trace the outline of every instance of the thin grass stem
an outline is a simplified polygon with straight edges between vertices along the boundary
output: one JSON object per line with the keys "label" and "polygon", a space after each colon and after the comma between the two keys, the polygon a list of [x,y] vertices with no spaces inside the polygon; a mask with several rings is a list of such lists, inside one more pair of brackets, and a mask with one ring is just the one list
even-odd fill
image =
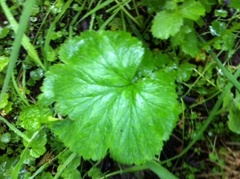
{"label": "thin grass stem", "polygon": [[[10,57],[9,65],[8,66],[6,75],[0,96],[0,102],[1,102],[5,93],[7,92],[12,74],[19,55],[22,39],[24,35],[24,33],[27,28],[28,24],[28,20],[31,14],[33,7],[35,3],[35,0],[27,0],[24,6],[23,12],[20,18],[20,23],[18,27],[15,28],[17,28],[16,37],[13,43],[13,46],[12,51]],[[10,14],[11,14],[5,2],[5,0],[1,0],[0,3],[3,9],[5,9],[5,13]],[[10,23],[12,21],[14,21],[14,19],[10,19]]]}

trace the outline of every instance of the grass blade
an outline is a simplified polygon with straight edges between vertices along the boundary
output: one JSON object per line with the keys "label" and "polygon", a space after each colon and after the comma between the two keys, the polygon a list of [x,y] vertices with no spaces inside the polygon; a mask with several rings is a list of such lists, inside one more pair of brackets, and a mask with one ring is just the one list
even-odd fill
{"label": "grass blade", "polygon": [[[16,62],[19,55],[20,48],[21,46],[21,42],[28,24],[28,20],[31,14],[33,6],[34,6],[35,2],[35,0],[27,0],[24,6],[23,12],[20,18],[20,25],[17,27],[13,27],[17,29],[16,37],[13,43],[12,54],[11,52],[10,61],[7,70],[6,76],[4,80],[4,82],[0,96],[0,103],[2,100],[4,95],[8,89],[9,84],[12,73],[15,67]],[[5,0],[1,0],[3,1],[0,1],[2,8],[6,10],[7,4],[6,6]],[[9,11],[7,14],[8,14],[11,12]],[[11,21],[15,21],[12,19],[12,20],[10,19]]]}
{"label": "grass blade", "polygon": [[[34,47],[31,43],[28,37],[27,37],[24,33],[21,41],[22,45],[28,53],[28,54],[35,63],[43,69],[45,70],[45,68],[38,55]],[[15,19],[11,13],[10,9],[9,8],[5,2],[5,0],[3,0],[1,1],[1,6],[12,28],[16,35],[16,36],[20,36],[16,33],[18,33],[18,29],[22,29],[27,27],[27,23],[26,24],[21,23],[19,24],[17,23]],[[30,13],[33,6],[30,6],[28,7],[30,11],[29,11]],[[26,20],[28,23],[28,18],[26,18]],[[23,32],[25,31],[24,29]]]}

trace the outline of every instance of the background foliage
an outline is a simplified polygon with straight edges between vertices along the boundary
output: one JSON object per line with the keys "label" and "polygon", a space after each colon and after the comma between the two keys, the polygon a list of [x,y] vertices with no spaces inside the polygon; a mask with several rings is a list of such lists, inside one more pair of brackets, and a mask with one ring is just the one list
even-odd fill
{"label": "background foliage", "polygon": [[[86,0],[56,0],[32,1],[12,0],[0,0],[0,82],[1,86],[0,107],[0,153],[0,178],[102,178],[106,177],[113,178],[153,178],[159,176],[163,178],[175,177],[194,178],[237,178],[239,174],[239,161],[240,105],[239,94],[240,90],[239,75],[240,71],[239,64],[239,28],[240,6],[238,0],[225,1],[221,0],[172,0],[168,1],[144,0],[108,0],[104,1]],[[52,106],[44,106],[38,102],[38,96],[41,92],[40,88],[43,84],[44,77],[61,63],[61,45],[67,40],[83,34],[89,30],[108,30],[112,32],[125,31],[137,38],[142,45],[149,60],[144,61],[139,68],[141,76],[149,76],[151,69],[157,70],[162,69],[174,76],[178,101],[181,105],[182,112],[179,116],[178,122],[168,141],[164,143],[163,149],[153,160],[140,165],[125,165],[107,155],[100,160],[94,161],[84,158],[68,149],[62,142],[49,128],[49,123],[60,120],[64,120],[66,116]],[[142,135],[147,132],[142,128]],[[119,48],[124,46],[120,43]]]}

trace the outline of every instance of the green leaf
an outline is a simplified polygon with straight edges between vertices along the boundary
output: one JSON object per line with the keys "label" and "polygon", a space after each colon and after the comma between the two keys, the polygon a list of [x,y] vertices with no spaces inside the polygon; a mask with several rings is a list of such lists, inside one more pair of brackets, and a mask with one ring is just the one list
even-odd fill
{"label": "green leaf", "polygon": [[94,167],[91,168],[88,172],[88,176],[92,178],[92,179],[96,179],[101,177],[103,175],[100,169],[94,166]]}
{"label": "green leaf", "polygon": [[11,134],[7,132],[8,133],[1,134],[0,139],[1,142],[5,143],[9,143],[11,139]]}
{"label": "green leaf", "polygon": [[158,50],[154,51],[155,66],[160,69],[165,67],[172,63],[173,61],[170,57],[170,55],[169,54],[165,54]]}
{"label": "green leaf", "polygon": [[230,3],[230,7],[234,8],[238,10],[240,10],[240,5],[239,0],[231,0]]}
{"label": "green leaf", "polygon": [[156,68],[155,65],[156,62],[153,60],[155,60],[151,51],[147,49],[146,48],[145,53],[143,59],[140,65],[139,66],[138,70],[139,72],[138,74],[143,77],[151,75],[151,74],[155,69]]}
{"label": "green leaf", "polygon": [[74,158],[72,158],[73,153],[71,151],[67,150],[59,155],[58,160],[59,158],[58,164],[59,162],[59,165],[57,169],[57,171],[61,173],[61,178],[71,179],[80,178],[81,178],[81,176],[78,168],[81,162],[81,157],[79,156],[74,156]]}
{"label": "green leaf", "polygon": [[226,32],[225,33],[215,40],[213,45],[215,49],[227,51],[230,53],[232,50],[234,53],[234,47],[237,36],[234,33]]}
{"label": "green leaf", "polygon": [[228,15],[228,11],[222,9],[218,9],[214,11],[214,15],[220,17],[226,18]]}
{"label": "green leaf", "polygon": [[208,12],[209,14],[210,10],[211,12],[212,6],[217,4],[216,0],[206,0],[208,1],[204,0],[199,0],[199,1],[204,7],[207,13]]}
{"label": "green leaf", "polygon": [[199,2],[197,2],[190,0],[185,1],[180,7],[179,10],[183,17],[189,19],[190,19],[195,21],[199,19],[199,17],[205,14],[205,9],[203,5]]}
{"label": "green leaf", "polygon": [[42,124],[43,124],[48,122],[48,118],[51,114],[49,109],[45,107],[40,106],[36,104],[37,105],[28,106],[23,109],[20,114],[19,118],[19,122],[20,126],[29,131],[35,131],[41,128]]}
{"label": "green leaf", "polygon": [[224,34],[226,30],[226,24],[224,22],[214,21],[212,22],[212,26],[210,26],[210,31],[213,36],[220,36]]}
{"label": "green leaf", "polygon": [[6,93],[5,93],[1,102],[0,103],[0,109],[2,109],[6,107],[8,103],[8,101],[9,95]]}
{"label": "green leaf", "polygon": [[168,0],[165,2],[164,8],[168,10],[173,10],[177,9],[178,2],[174,0],[173,1],[171,0],[170,1]]}
{"label": "green leaf", "polygon": [[0,56],[0,73],[4,68],[5,67],[6,67],[9,61],[9,58],[4,56]]}
{"label": "green leaf", "polygon": [[[23,142],[24,146],[29,148],[28,152],[30,153],[28,154],[34,158],[37,158],[44,154],[46,151],[46,150],[45,146],[47,142],[47,137],[46,133],[42,130],[40,131],[39,131],[36,135],[30,142],[24,141]],[[34,135],[36,134],[34,132],[27,132],[29,131],[25,132],[28,137],[30,138]]]}
{"label": "green leaf", "polygon": [[171,43],[172,41],[173,46],[180,46],[183,52],[191,56],[191,57],[195,57],[200,54],[201,50],[200,52],[199,42],[198,37],[197,39],[196,33],[192,28],[187,25],[184,24],[184,26],[176,35],[171,38]]}
{"label": "green leaf", "polygon": [[196,66],[187,62],[184,62],[186,63],[182,63],[178,68],[177,73],[177,81],[181,82],[185,82],[189,80],[191,77],[193,70],[195,67]]}
{"label": "green leaf", "polygon": [[36,179],[53,179],[53,177],[51,173],[49,172],[42,172],[40,176],[36,176]]}
{"label": "green leaf", "polygon": [[113,159],[123,163],[131,164],[133,163],[140,164],[152,159],[162,150],[163,141],[168,139],[178,119],[179,110],[178,106],[177,95],[175,91],[174,77],[169,73],[161,71],[156,72],[144,77],[138,76],[140,66],[144,56],[144,49],[140,41],[125,32],[117,32],[103,31],[97,32],[90,31],[82,33],[82,35],[66,42],[60,49],[60,59],[64,64],[54,65],[46,75],[42,89],[43,93],[39,98],[41,103],[48,104],[55,103],[55,110],[63,116],[68,115],[69,119],[53,123],[52,128],[53,132],[73,151],[81,155],[86,159],[100,160],[109,152]]}
{"label": "green leaf", "polygon": [[171,36],[174,36],[180,29],[183,24],[183,18],[181,14],[176,11],[162,11],[158,13],[157,14],[153,20],[153,24],[151,28],[152,33],[154,37],[162,39],[167,39]]}
{"label": "green leaf", "polygon": [[56,59],[56,53],[54,49],[50,46],[48,47],[47,56],[47,60],[51,62],[55,61]]}
{"label": "green leaf", "polygon": [[228,117],[229,119],[228,126],[230,130],[238,134],[240,134],[240,119],[239,121],[240,117],[239,119],[240,115],[240,110],[232,107],[233,108],[230,108]]}
{"label": "green leaf", "polygon": [[191,57],[195,57],[200,54],[201,50],[200,49],[199,43],[200,44],[195,31],[193,31],[185,35],[184,44],[183,42],[180,46],[185,53],[190,55]]}
{"label": "green leaf", "polygon": [[143,5],[147,6],[149,12],[157,12],[161,10],[165,3],[165,0],[155,1],[157,0],[144,0],[142,1]]}
{"label": "green leaf", "polygon": [[224,50],[229,51],[234,49],[235,41],[237,38],[237,36],[233,33],[225,33],[222,37],[222,41],[223,45],[222,46],[222,50]]}
{"label": "green leaf", "polygon": [[44,72],[41,68],[37,68],[37,69],[30,72],[30,76],[34,81],[39,80],[44,76]]}
{"label": "green leaf", "polygon": [[240,95],[237,91],[236,93],[236,97],[234,99],[232,94],[228,94],[228,96],[224,97],[227,99],[223,101],[227,103],[223,105],[226,106],[228,104],[229,104],[228,109],[229,109],[229,113],[228,118],[229,119],[228,124],[229,129],[234,132],[238,134],[240,134]]}
{"label": "green leaf", "polygon": [[10,179],[11,177],[11,173],[13,169],[14,165],[16,165],[17,161],[18,163],[18,158],[14,157],[12,158],[8,158],[7,155],[1,155],[0,158],[0,178],[5,179]]}
{"label": "green leaf", "polygon": [[9,31],[9,27],[4,27],[3,29],[0,25],[0,39],[1,39],[5,38],[8,34],[10,30]]}

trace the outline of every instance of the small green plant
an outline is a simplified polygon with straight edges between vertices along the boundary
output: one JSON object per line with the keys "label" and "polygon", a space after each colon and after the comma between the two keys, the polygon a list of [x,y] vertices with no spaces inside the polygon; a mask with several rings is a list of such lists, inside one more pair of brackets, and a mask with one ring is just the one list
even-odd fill
{"label": "small green plant", "polygon": [[151,28],[152,33],[154,37],[159,38],[165,40],[170,38],[173,47],[180,46],[182,51],[194,57],[200,54],[200,44],[198,39],[196,30],[194,28],[194,21],[197,21],[201,16],[205,14],[205,9],[203,5],[199,2],[192,0],[182,1],[176,0],[174,1],[164,1],[161,11],[157,11],[157,13],[153,20],[153,24]]}
{"label": "small green plant", "polygon": [[100,31],[100,32],[89,31],[81,34],[81,36],[69,40],[61,47],[59,56],[63,64],[53,65],[47,73],[42,88],[43,93],[39,98],[41,103],[47,105],[55,103],[55,109],[58,114],[62,116],[69,116],[63,120],[59,120],[51,124],[52,131],[73,151],[81,155],[86,159],[100,160],[109,152],[112,158],[122,163],[131,164],[141,164],[154,158],[160,151],[163,145],[163,141],[167,140],[176,124],[180,111],[174,82],[175,78],[174,74],[160,69],[159,70],[148,66],[145,67],[146,61],[150,64],[155,60],[152,55],[148,50],[143,48],[141,42],[135,38],[131,37],[129,33],[121,32]]}

